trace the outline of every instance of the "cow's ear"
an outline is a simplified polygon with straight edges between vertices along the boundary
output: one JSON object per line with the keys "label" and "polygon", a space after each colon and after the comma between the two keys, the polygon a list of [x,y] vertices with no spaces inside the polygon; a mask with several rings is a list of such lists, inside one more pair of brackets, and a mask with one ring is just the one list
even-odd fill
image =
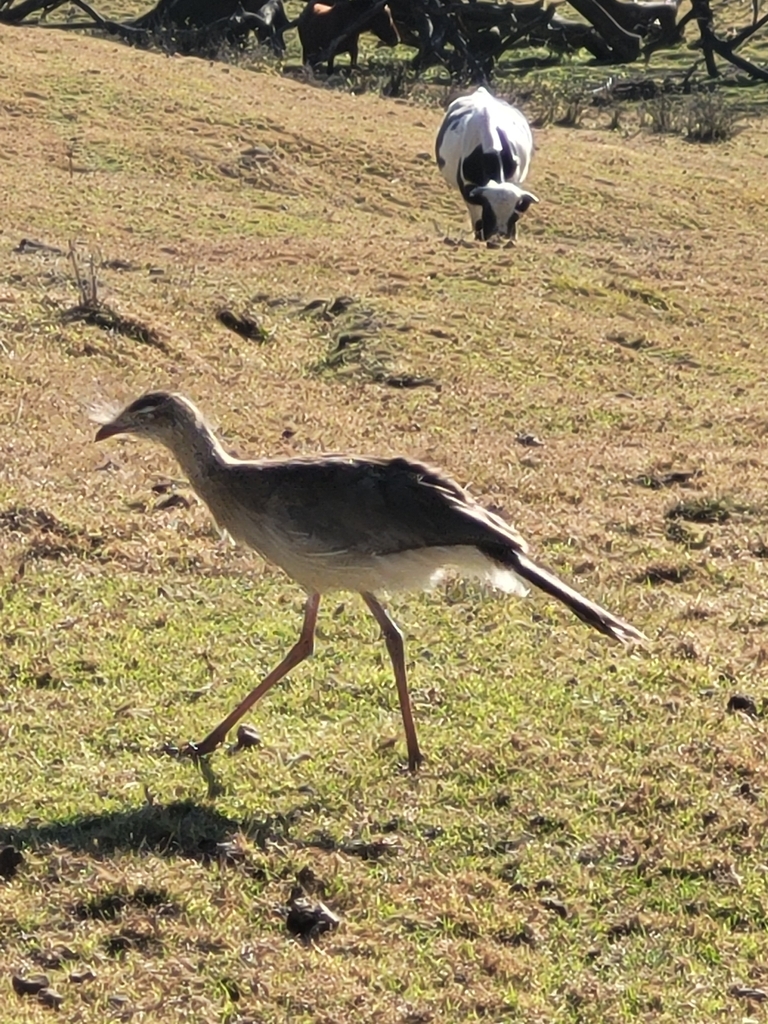
{"label": "cow's ear", "polygon": [[536,196],[525,191],[521,196],[516,206],[516,212],[519,214],[525,213],[532,203],[538,203],[539,201]]}

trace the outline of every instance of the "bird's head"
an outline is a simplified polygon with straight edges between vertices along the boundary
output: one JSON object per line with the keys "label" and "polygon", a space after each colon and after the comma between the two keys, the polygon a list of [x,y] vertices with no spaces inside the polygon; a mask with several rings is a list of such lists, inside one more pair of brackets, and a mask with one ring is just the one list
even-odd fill
{"label": "bird's head", "polygon": [[102,424],[94,437],[97,442],[118,434],[132,434],[159,442],[173,448],[173,440],[192,424],[196,424],[199,415],[193,405],[181,396],[167,392],[159,391],[145,394],[115,414],[113,409],[101,409],[92,411],[92,419]]}

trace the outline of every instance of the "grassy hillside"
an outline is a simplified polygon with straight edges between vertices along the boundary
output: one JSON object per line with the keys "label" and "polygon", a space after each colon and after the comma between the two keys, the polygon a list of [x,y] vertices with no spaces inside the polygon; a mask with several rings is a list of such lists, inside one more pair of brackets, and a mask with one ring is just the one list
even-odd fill
{"label": "grassy hillside", "polygon": [[[764,1010],[744,993],[767,986],[764,691],[768,640],[766,605],[768,372],[764,294],[768,265],[765,125],[755,121],[725,146],[700,147],[650,133],[541,129],[530,185],[543,201],[524,218],[517,248],[472,244],[464,207],[438,177],[431,155],[440,109],[324,90],[227,66],[148,54],[104,41],[1,29],[0,253],[0,541],[2,557],[2,828],[26,860],[3,885],[0,1021],[47,1020],[48,1008],[11,990],[10,975],[45,969],[66,1019],[176,1021],[578,1022],[763,1020]],[[282,655],[298,634],[303,594],[277,570],[222,542],[165,451],[122,439],[94,446],[88,403],[127,400],[157,386],[181,390],[202,405],[233,452],[260,457],[342,450],[408,454],[440,465],[517,525],[541,560],[649,634],[647,651],[623,652],[538,595],[523,603],[458,583],[428,595],[397,595],[388,604],[406,633],[417,724],[428,761],[417,778],[407,776],[394,681],[375,625],[353,595],[331,595],[322,606],[317,654],[248,716],[263,736],[260,748],[214,755],[204,772],[162,754],[163,743],[201,738]],[[282,910],[297,882],[341,916],[340,928],[306,946],[288,935]],[[69,244],[80,272],[117,315],[111,331],[64,316],[79,301]],[[265,340],[244,340],[215,319],[222,308],[259,321]],[[752,697],[758,717],[726,710],[734,694]],[[20,247],[22,238],[47,243],[61,254]]]}

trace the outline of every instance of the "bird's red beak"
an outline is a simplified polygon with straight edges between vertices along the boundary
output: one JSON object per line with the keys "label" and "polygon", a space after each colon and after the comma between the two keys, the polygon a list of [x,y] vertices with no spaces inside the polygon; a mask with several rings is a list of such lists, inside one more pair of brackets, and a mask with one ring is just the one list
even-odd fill
{"label": "bird's red beak", "polygon": [[99,428],[95,436],[94,440],[98,442],[123,432],[121,428],[112,424],[105,424]]}

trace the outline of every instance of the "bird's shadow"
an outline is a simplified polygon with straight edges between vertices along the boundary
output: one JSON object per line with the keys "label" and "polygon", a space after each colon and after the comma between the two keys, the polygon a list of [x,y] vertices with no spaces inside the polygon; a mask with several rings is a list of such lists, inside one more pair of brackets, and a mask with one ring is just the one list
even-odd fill
{"label": "bird's shadow", "polygon": [[244,834],[262,848],[270,839],[285,838],[289,823],[282,815],[271,815],[262,820],[239,821],[218,812],[209,806],[188,799],[167,804],[149,803],[135,808],[101,814],[77,816],[45,823],[33,823],[19,827],[0,827],[0,846],[7,845],[19,850],[35,850],[53,846],[62,847],[102,859],[123,851],[129,851],[204,861],[236,859],[236,844],[232,842],[236,834]]}

